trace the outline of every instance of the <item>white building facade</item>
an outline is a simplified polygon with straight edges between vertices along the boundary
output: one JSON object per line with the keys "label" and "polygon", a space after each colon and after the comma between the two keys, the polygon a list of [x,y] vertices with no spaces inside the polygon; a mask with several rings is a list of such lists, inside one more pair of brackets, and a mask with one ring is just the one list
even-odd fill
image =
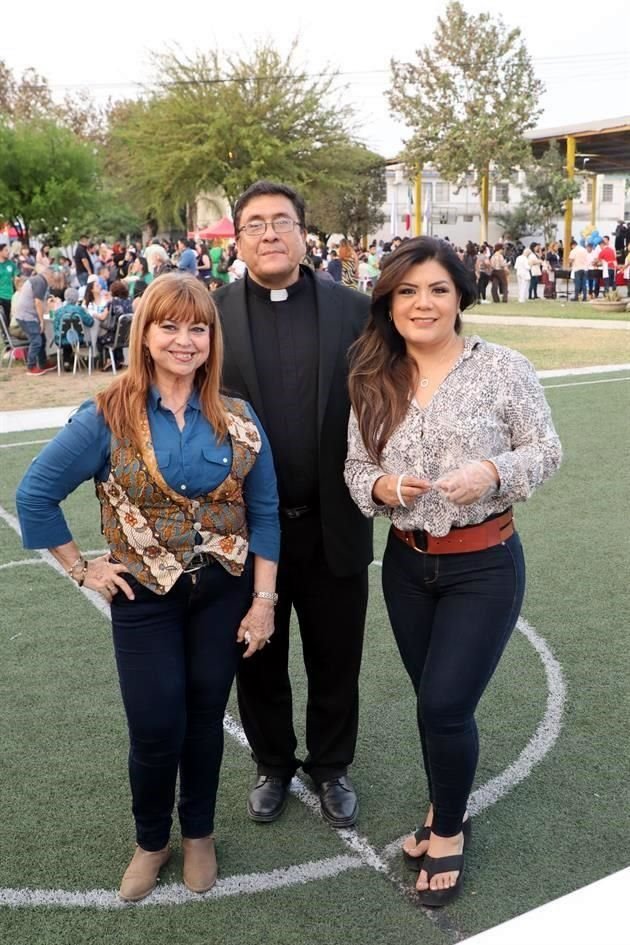
{"label": "white building facade", "polygon": [[[425,167],[422,178],[422,233],[447,238],[456,245],[464,247],[467,241],[479,242],[481,227],[481,209],[479,193],[470,185],[458,189],[452,184],[443,180],[434,169]],[[590,225],[592,208],[592,189],[596,187],[596,204],[595,225],[601,235],[613,235],[619,220],[625,219],[625,175],[586,175],[583,179],[581,194],[573,201],[573,236],[579,240],[582,229]],[[404,164],[390,164],[386,169],[387,197],[382,209],[386,217],[384,224],[372,237],[386,242],[397,236],[402,238],[415,235],[414,179],[408,176]],[[488,241],[492,243],[503,239],[503,231],[496,216],[519,206],[525,175],[520,171],[512,181],[493,181],[490,186],[489,204]],[[563,220],[559,217],[557,221],[557,238],[563,237]],[[541,233],[532,233],[531,238],[541,238]]]}

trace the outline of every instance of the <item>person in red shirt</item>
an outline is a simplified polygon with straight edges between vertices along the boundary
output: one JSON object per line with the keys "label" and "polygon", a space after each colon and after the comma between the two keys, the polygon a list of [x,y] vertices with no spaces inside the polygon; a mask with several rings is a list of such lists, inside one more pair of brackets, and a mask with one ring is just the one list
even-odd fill
{"label": "person in red shirt", "polygon": [[615,276],[617,263],[615,250],[610,244],[610,236],[604,236],[598,259],[602,262],[606,264],[608,268],[608,273],[606,283],[608,289],[614,289],[615,285]]}

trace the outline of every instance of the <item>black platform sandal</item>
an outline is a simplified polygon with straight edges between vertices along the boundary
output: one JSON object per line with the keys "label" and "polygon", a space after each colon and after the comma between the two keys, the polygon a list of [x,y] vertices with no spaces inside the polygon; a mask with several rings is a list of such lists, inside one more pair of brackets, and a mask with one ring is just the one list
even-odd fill
{"label": "black platform sandal", "polygon": [[[407,867],[415,872],[420,872],[425,854],[415,856],[403,848],[402,851],[404,863]],[[431,826],[426,825],[416,829],[414,836],[416,846],[423,841],[430,841]]]}
{"label": "black platform sandal", "polygon": [[[411,870],[418,873],[423,869],[423,861],[425,854],[415,856],[411,854],[403,848],[402,852],[405,865]],[[413,835],[417,846],[420,842],[430,840],[431,826],[424,826],[417,829]],[[462,823],[462,831],[464,838],[464,850],[470,841],[472,833],[472,822],[470,816]]]}
{"label": "black platform sandal", "polygon": [[447,888],[433,890],[429,888],[417,891],[418,897],[422,905],[435,908],[444,906],[451,902],[460,893],[464,871],[464,853],[457,855],[435,858],[427,854],[423,858],[422,869],[426,871],[429,883],[434,876],[440,873],[445,873],[453,871],[459,871],[455,885]]}

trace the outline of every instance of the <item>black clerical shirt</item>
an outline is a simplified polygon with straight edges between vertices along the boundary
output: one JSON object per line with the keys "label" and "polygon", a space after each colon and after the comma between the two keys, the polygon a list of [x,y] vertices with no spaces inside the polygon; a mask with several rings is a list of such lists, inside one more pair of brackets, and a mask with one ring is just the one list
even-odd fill
{"label": "black clerical shirt", "polygon": [[300,279],[286,289],[287,297],[284,301],[271,301],[269,290],[246,277],[247,308],[258,379],[264,410],[265,429],[272,448],[278,482],[280,506],[292,508],[304,505],[316,505],[318,498],[318,441],[317,418],[318,366],[318,319],[313,275],[302,271]]}

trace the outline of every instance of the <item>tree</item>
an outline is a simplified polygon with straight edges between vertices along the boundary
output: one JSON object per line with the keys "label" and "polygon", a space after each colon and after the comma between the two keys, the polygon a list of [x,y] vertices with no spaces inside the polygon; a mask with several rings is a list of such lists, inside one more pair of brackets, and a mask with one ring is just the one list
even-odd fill
{"label": "tree", "polygon": [[384,219],[382,208],[386,195],[385,162],[381,156],[350,140],[340,142],[335,148],[330,148],[321,156],[322,166],[311,182],[305,182],[304,193],[307,204],[307,222],[310,228],[327,236],[334,232],[351,235],[357,243],[366,235],[375,231],[382,223]]}
{"label": "tree", "polygon": [[46,78],[38,74],[33,68],[29,68],[24,71],[21,78],[17,80],[5,62],[0,59],[0,119],[8,123],[19,122],[26,122],[36,119],[50,119],[56,109]]}
{"label": "tree", "polygon": [[548,242],[556,236],[556,219],[564,214],[566,201],[577,197],[581,190],[581,180],[569,179],[557,142],[553,140],[540,159],[525,170],[525,191],[523,202],[531,217],[543,231],[545,241]]}
{"label": "tree", "polygon": [[[417,63],[403,63],[392,60],[392,85],[389,96],[391,107],[413,131],[405,144],[404,161],[413,169],[430,162],[444,178],[460,186],[471,181],[481,194],[484,176],[487,181],[490,171],[503,178],[530,161],[530,149],[522,133],[533,127],[542,111],[541,100],[544,87],[535,76],[532,63],[518,29],[507,29],[500,16],[494,19],[487,13],[469,15],[457,0],[450,0],[443,17],[438,18],[433,44],[417,51]],[[482,198],[482,240],[487,239],[487,209]]]}
{"label": "tree", "polygon": [[504,237],[514,242],[520,241],[523,237],[533,234],[539,227],[539,219],[537,215],[533,215],[529,207],[526,204],[522,203],[513,209],[497,214],[497,220],[501,227]]}
{"label": "tree", "polygon": [[334,74],[309,78],[296,67],[296,43],[285,58],[270,43],[258,46],[250,57],[236,56],[222,59],[218,52],[200,53],[187,60],[171,52],[153,57],[159,78],[152,92],[144,100],[129,104],[112,116],[111,137],[107,150],[112,164],[145,207],[145,214],[155,213],[163,224],[178,218],[181,207],[193,204],[199,192],[222,188],[232,208],[239,194],[256,180],[267,176],[301,188],[322,165],[326,150],[333,147],[345,136],[348,111],[330,103]]}
{"label": "tree", "polygon": [[17,229],[20,239],[28,240],[29,233],[49,233],[89,203],[97,178],[97,163],[92,148],[80,141],[68,130],[60,127],[53,121],[31,121],[0,125],[0,217],[8,221]]}
{"label": "tree", "polygon": [[109,241],[126,240],[128,236],[141,238],[143,222],[141,216],[128,206],[116,191],[109,188],[102,180],[85,204],[71,215],[65,224],[56,228],[54,233],[50,235],[53,242],[58,242],[64,245],[75,242],[85,232]]}

